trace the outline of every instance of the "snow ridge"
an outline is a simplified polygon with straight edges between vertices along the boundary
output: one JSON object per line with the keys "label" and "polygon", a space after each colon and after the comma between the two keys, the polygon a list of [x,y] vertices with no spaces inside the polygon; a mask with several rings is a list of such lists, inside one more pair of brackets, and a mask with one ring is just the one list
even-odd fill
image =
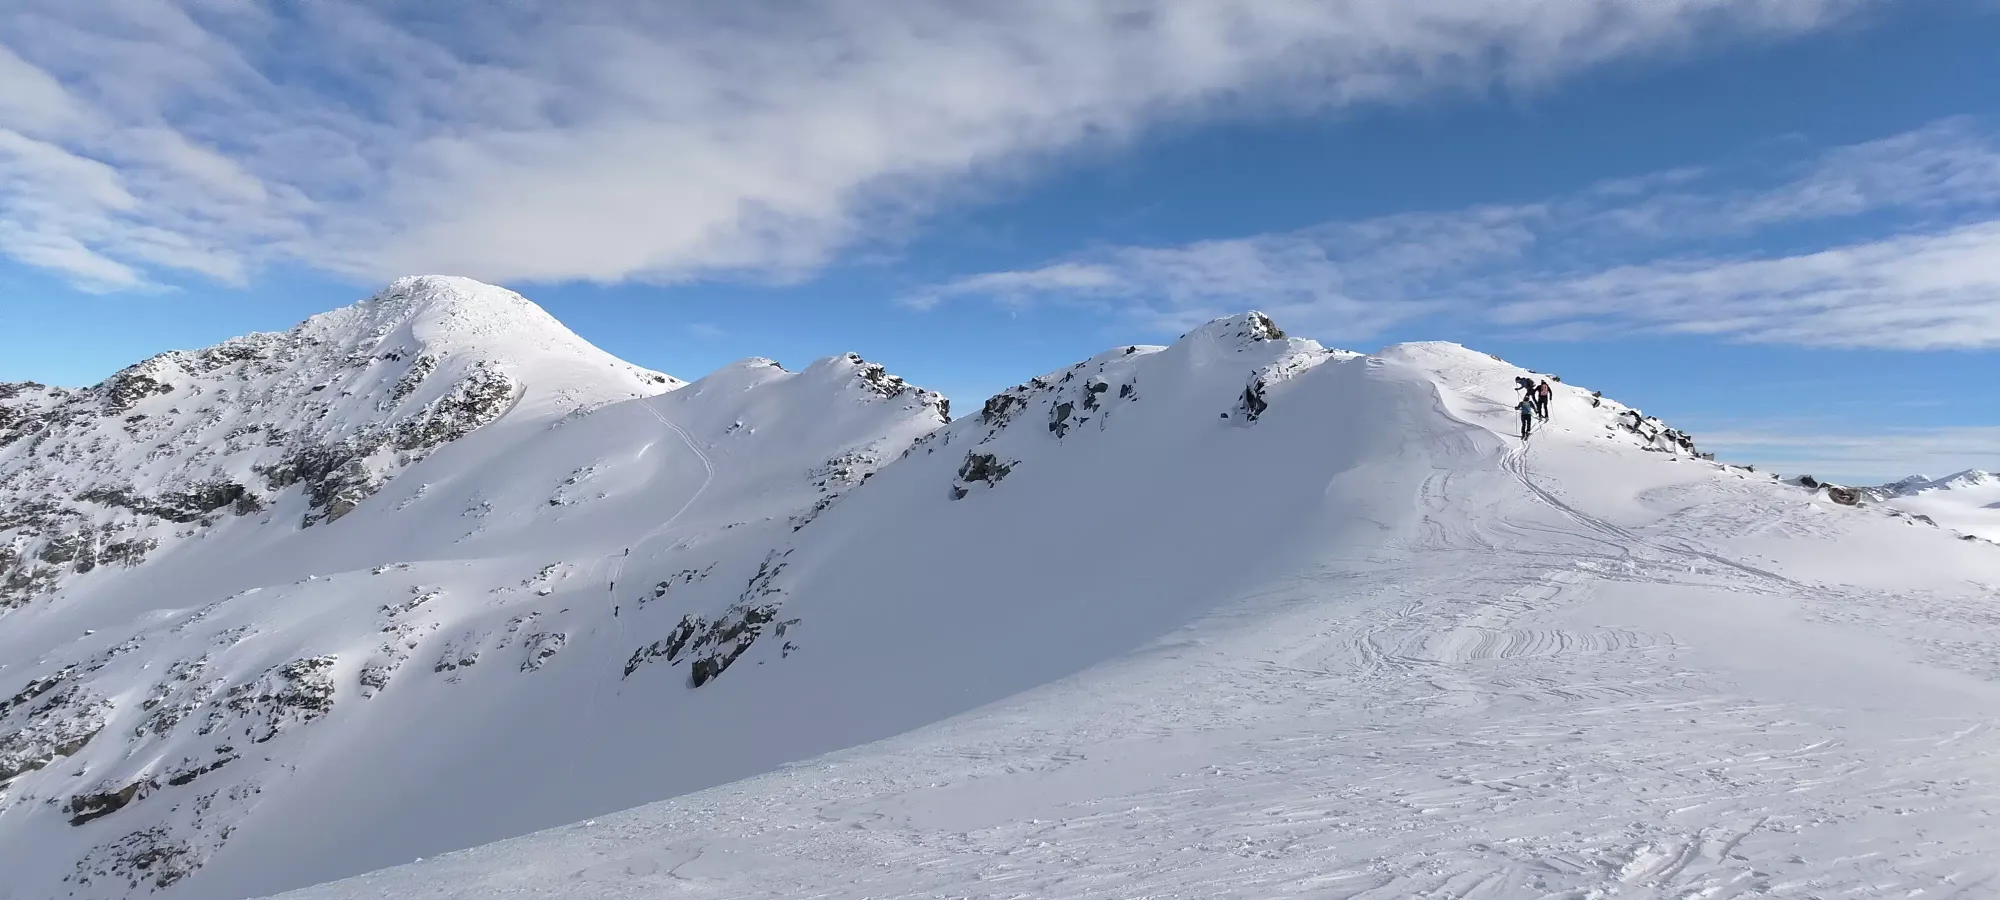
{"label": "snow ridge", "polygon": [[[0,642],[0,897],[237,898],[302,887],[678,797],[661,811],[683,836],[770,820],[774,831],[718,838],[762,847],[731,866],[721,844],[601,871],[565,845],[576,828],[521,839],[530,872],[476,850],[384,886],[329,885],[316,896],[630,895],[650,871],[751,895],[977,894],[964,870],[911,865],[921,883],[889,884],[821,860],[803,871],[783,861],[895,836],[847,824],[894,821],[834,773],[855,764],[877,785],[922,775],[977,795],[960,768],[1005,780],[1084,764],[1090,785],[1118,785],[1117,761],[1131,762],[1135,795],[1090,799],[1102,813],[1205,796],[1178,764],[1131,753],[1131,735],[1164,736],[1203,760],[1220,759],[1206,734],[1250,735],[1263,759],[1369,765],[1385,748],[1314,744],[1344,735],[1418,734],[1389,757],[1451,753],[1465,722],[1397,719],[1457,711],[1517,734],[1565,734],[1597,718],[1716,708],[1708,695],[1664,696],[1692,682],[1674,625],[1533,618],[1615,582],[1788,597],[1802,581],[1770,571],[1785,546],[1701,543],[1719,535],[1858,533],[1872,552],[1929,559],[1941,579],[1925,616],[1958,615],[1942,598],[1991,565],[1989,550],[1708,458],[1666,423],[1555,377],[1550,423],[1525,444],[1512,434],[1512,382],[1529,372],[1455,344],[1404,344],[1367,356],[1290,336],[1256,311],[1207,323],[1167,347],[1124,345],[1006,390],[955,420],[945,399],[851,353],[792,370],[753,357],[686,384],[603,355],[518,294],[460,279],[414,278],[292,330],[153,359],[83,392],[8,385],[0,406],[0,570],[9,591]],[[1542,870],[1552,892],[1642,884],[1707,897],[1691,841],[1636,812],[1628,835],[1535,838],[1583,863]],[[1479,879],[1419,884],[1439,860],[1498,866],[1496,852],[1399,845],[1378,848],[1383,897],[1470,891]],[[1306,834],[1227,847],[1156,822],[1126,839],[1182,843],[1148,847],[1148,870],[1277,857]],[[1023,846],[1012,825],[956,821],[983,806],[924,807],[908,828],[954,831],[985,860]],[[1314,872],[1273,861],[1273,883],[1181,873],[1197,895],[1327,884]],[[1608,760],[1563,737],[1540,746],[1582,774],[1555,798],[1647,774],[1590,769]],[[1383,812],[1365,834],[1485,833],[1477,820],[1441,832]],[[753,797],[767,815],[696,792],[748,778]],[[1838,856],[1789,845],[1759,852],[1758,866]],[[1931,644],[1941,660],[1976,671],[1980,647]],[[1577,701],[1600,704],[1524,725],[1503,720]],[[902,851],[960,862],[929,836]],[[1834,871],[1802,874],[1799,884],[1849,885]],[[1850,615],[1873,595],[1854,589],[1834,609]],[[1391,773],[1405,815],[1420,792]],[[1233,779],[1261,775],[1239,755],[1224,765]],[[1349,773],[1321,794],[1365,792]],[[1313,723],[1308,734],[1272,733],[1275,721]],[[841,797],[802,815],[796,797]]]}

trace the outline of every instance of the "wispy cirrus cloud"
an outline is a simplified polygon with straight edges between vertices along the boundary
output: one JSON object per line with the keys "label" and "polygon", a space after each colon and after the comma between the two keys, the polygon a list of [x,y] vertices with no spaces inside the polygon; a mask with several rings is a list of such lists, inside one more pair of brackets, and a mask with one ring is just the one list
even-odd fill
{"label": "wispy cirrus cloud", "polygon": [[1918,350],[2000,347],[2000,221],[1988,221],[1939,232],[1897,236],[1788,256],[1740,259],[1680,259],[1616,268],[1583,276],[1524,282],[1505,291],[1516,298],[1493,303],[1487,315],[1502,325],[1554,325],[1577,337],[1636,330],[1732,337],[1748,341],[1824,347]]}
{"label": "wispy cirrus cloud", "polygon": [[1400,320],[1438,310],[1442,305],[1430,297],[1430,275],[1447,275],[1518,257],[1535,241],[1535,226],[1548,218],[1549,210],[1536,206],[1495,206],[1441,215],[1415,213],[1237,239],[1204,241],[1175,247],[1112,247],[1038,269],[975,275],[912,293],[902,302],[920,310],[954,298],[989,297],[1020,305],[1043,301],[1096,303],[1121,311],[1160,331],[1181,330],[1251,303],[1315,333],[1370,333]]}
{"label": "wispy cirrus cloud", "polygon": [[[1014,2],[827,0],[795,4],[610,1],[417,8],[388,0],[293,4],[133,2],[107,6],[55,0],[17,0],[0,14],[0,252],[106,289],[142,285],[164,270],[238,281],[260,264],[283,259],[371,279],[418,270],[448,270],[493,279],[668,280],[726,274],[793,275],[809,272],[843,249],[891,234],[968,184],[1016,177],[1050,155],[1081,144],[1122,140],[1161,120],[1227,115],[1244,108],[1318,109],[1499,85],[1528,89],[1608,60],[1687,49],[1697,37],[1785,35],[1816,29],[1871,0],[1589,0],[1410,2],[1402,0],[1018,0]],[[1255,275],[1257,255],[1217,246],[1203,252]]]}
{"label": "wispy cirrus cloud", "polygon": [[[1827,149],[1758,188],[1718,187],[1715,172],[1686,169],[1609,182],[1540,203],[1411,214],[1179,246],[1104,248],[1039,269],[976,275],[915,292],[910,304],[922,308],[953,298],[993,295],[1012,303],[1088,301],[1155,324],[1192,322],[1254,306],[1287,313],[1318,334],[1363,340],[1398,322],[1443,314],[1556,339],[1638,331],[1695,334],[1807,346],[1915,349],[2000,347],[2000,135],[1962,117],[1863,144]],[[1863,223],[1862,235],[1789,252],[1760,254],[1743,250],[1801,227]]]}

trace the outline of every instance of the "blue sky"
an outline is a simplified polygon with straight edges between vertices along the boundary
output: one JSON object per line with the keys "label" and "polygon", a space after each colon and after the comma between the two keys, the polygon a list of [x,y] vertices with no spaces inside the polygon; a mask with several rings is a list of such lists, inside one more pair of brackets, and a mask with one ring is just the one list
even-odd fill
{"label": "blue sky", "polygon": [[971,407],[995,390],[1118,343],[1165,342],[1204,318],[1260,307],[1296,333],[1363,351],[1399,340],[1453,339],[1596,388],[1684,426],[1728,457],[1832,477],[1878,479],[2000,464],[2000,3],[1977,0],[1351,0],[1027,0],[1007,5],[843,0],[809,3],[121,3],[23,0],[0,12],[0,379],[83,384],[155,352],[293,324],[407,273],[467,274],[522,290],[591,341],[634,361],[690,378],[748,354],[794,365],[852,349]]}

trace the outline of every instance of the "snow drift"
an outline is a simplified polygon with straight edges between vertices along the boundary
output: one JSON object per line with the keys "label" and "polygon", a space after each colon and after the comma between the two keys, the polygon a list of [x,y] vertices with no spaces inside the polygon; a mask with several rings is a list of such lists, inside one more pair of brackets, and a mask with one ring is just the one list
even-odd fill
{"label": "snow drift", "polygon": [[[1949,791],[1926,806],[1945,848],[1923,859],[1843,864],[1847,849],[1879,846],[1880,799],[1820,790],[1809,811],[1771,779],[1840,769],[1879,740],[1920,740],[1995,699],[1981,644],[1935,630],[1980,614],[1972,585],[1994,583],[1997,550],[1700,457],[1690,437],[1612,400],[1560,383],[1549,427],[1525,444],[1510,436],[1513,366],[1452,344],[1401,345],[1371,356],[1322,348],[1253,313],[1205,324],[1169,347],[1123,346],[1003,392],[953,421],[946,401],[850,354],[793,371],[750,359],[688,384],[607,358],[516,295],[466,281],[418,278],[289,332],[159,358],[86,392],[9,386],[0,461],[9,609],[0,625],[0,897],[235,897],[285,890],[682,796],[586,829],[563,829],[308,893],[312,896],[622,895],[701,883],[743,896],[978,894],[995,877],[1030,895],[1268,896],[1361,885],[1389,896],[1481,886],[1500,895],[1645,884],[1674,897],[1714,885],[1845,884],[1862,877],[1932,884],[1994,846],[1971,825],[1976,791]],[[1819,679],[1830,689],[1923,687],[1927,699],[1886,716],[1796,684],[1811,658],[1731,653],[1759,641],[1834,647],[1867,677]],[[1673,774],[1698,759],[1735,779],[1742,803],[1704,794],[1717,850],[1691,837],[1679,803],[1654,809],[1606,791],[1686,791]],[[1942,774],[1988,740],[1976,730],[1900,761],[1910,778]],[[1833,833],[1804,828],[1811,814],[1865,824]],[[1314,807],[1330,791],[1353,796],[1352,808]],[[1921,576],[1883,563],[1926,559]]]}

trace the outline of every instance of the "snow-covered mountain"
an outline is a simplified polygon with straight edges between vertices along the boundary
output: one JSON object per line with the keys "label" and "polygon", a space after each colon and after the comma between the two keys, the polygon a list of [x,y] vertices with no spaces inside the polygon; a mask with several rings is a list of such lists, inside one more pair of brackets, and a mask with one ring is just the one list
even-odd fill
{"label": "snow-covered mountain", "polygon": [[1982,470],[1970,469],[1943,478],[1931,479],[1916,475],[1873,489],[1882,502],[1894,508],[1954,530],[1993,541],[2000,541],[2000,477]]}
{"label": "snow-covered mountain", "polygon": [[[686,385],[603,356],[516,296],[467,282],[419,278],[285,335],[246,339],[269,356],[200,369],[217,351],[162,357],[137,381],[66,393],[24,387],[6,402],[13,441],[0,457],[13,595],[0,640],[0,898],[258,896],[586,820],[590,821],[303,893],[302,897],[951,896],[1585,896],[1785,896],[2000,877],[1979,762],[2000,740],[1980,726],[2000,696],[1988,623],[2000,549],[1701,457],[1689,436],[1594,392],[1556,382],[1551,422],[1526,443],[1513,436],[1513,366],[1453,344],[1414,344],[1362,355],[1287,336],[1261,313],[1216,320],[1167,347],[1123,346],[1006,391],[954,422],[943,399],[850,355],[791,372],[751,359]],[[276,438],[215,443],[253,424]],[[1920,815],[1928,844],[1901,838]]]}
{"label": "snow-covered mountain", "polygon": [[[652,739],[686,743],[688,719],[660,718],[656,690],[624,691],[623,664],[680,635],[662,665],[720,671],[762,631],[781,644],[787,622],[767,621],[796,529],[944,419],[945,401],[854,357],[826,359],[797,374],[751,359],[689,384],[609,358],[518,295],[466,280],[418,277],[292,330],[154,358],[85,391],[9,385],[0,472],[0,578],[7,590],[0,642],[0,897],[105,897],[172,889],[185,896],[232,896],[344,874],[402,857],[407,835],[434,849],[465,845],[625,805],[626,791],[683,788],[746,772],[729,754],[677,766],[632,766]],[[527,774],[554,767],[549,797],[521,796]],[[321,849],[272,857],[266,850],[292,840]],[[634,769],[635,781],[599,778],[606,763]]]}
{"label": "snow-covered mountain", "polygon": [[[675,379],[620,362],[575,336],[538,307],[513,293],[462,279],[412,277],[357,305],[312,318],[289,332],[253,334],[199,351],[166,353],[128,368],[93,388],[73,391],[30,383],[0,385],[0,492],[6,511],[0,527],[16,534],[12,547],[0,547],[0,607],[21,606],[59,582],[66,567],[83,575],[100,564],[134,567],[163,544],[194,534],[228,516],[271,515],[266,503],[282,496],[299,501],[282,510],[307,524],[339,518],[396,472],[519,406],[524,418],[654,394],[680,385]],[[20,537],[54,538],[29,549]],[[294,498],[283,491],[296,483],[305,487]]]}

